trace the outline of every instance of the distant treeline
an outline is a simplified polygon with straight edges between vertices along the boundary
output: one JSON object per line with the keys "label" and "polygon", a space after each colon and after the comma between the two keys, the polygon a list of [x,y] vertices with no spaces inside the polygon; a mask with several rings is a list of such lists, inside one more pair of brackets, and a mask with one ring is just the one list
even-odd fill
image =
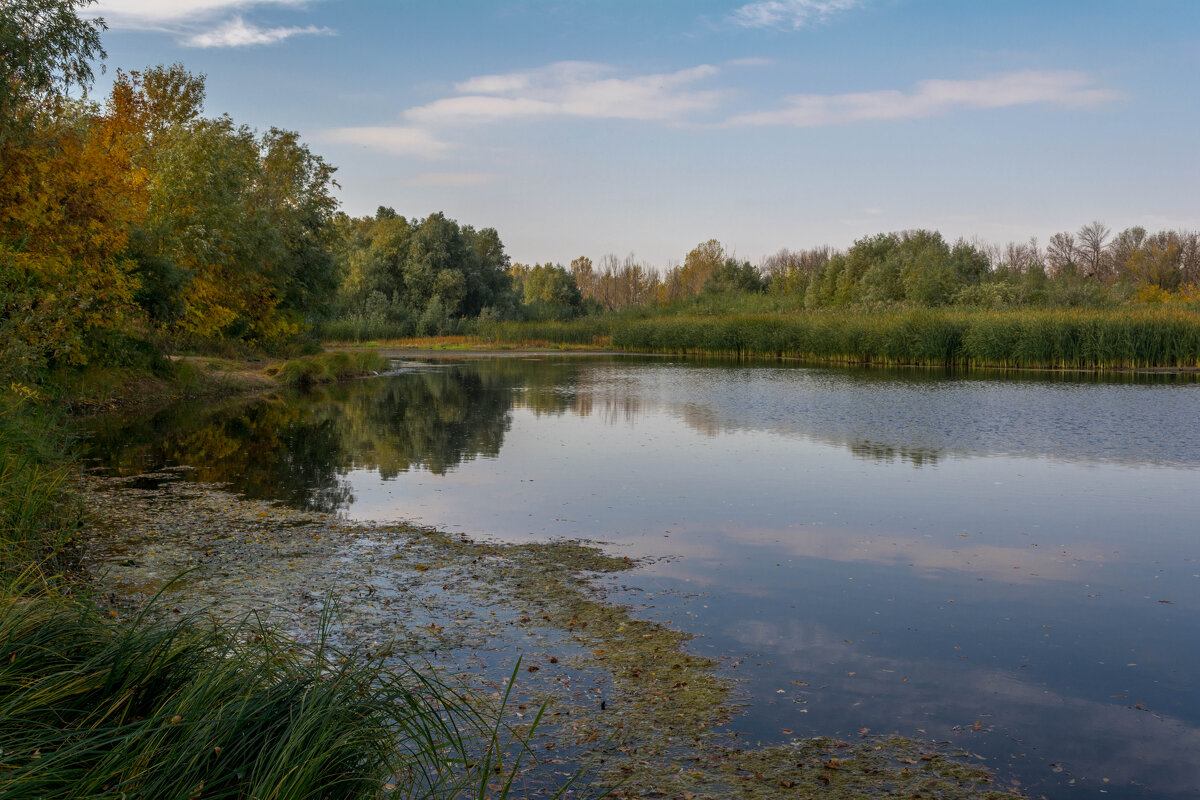
{"label": "distant treeline", "polygon": [[1151,234],[1137,226],[1114,234],[1099,222],[1053,236],[1045,250],[1034,240],[1002,246],[960,240],[950,244],[938,232],[922,230],[878,234],[858,240],[845,252],[826,247],[799,251],[781,250],[756,265],[732,257],[716,239],[702,243],[663,273],[631,257],[577,258],[567,268],[559,264],[509,264],[495,230],[461,227],[439,214],[410,222],[383,207],[374,218],[339,219],[344,249],[338,257],[345,266],[335,319],[322,329],[332,339],[353,339],[477,332],[476,320],[565,320],[614,312],[628,314],[756,313],[858,308],[866,310],[959,307],[983,309],[1115,308],[1128,304],[1172,302],[1195,305],[1200,299],[1200,232],[1162,231]]}
{"label": "distant treeline", "polygon": [[789,297],[791,307],[811,309],[865,306],[936,307],[950,305],[993,308],[1099,306],[1132,300],[1157,301],[1176,295],[1190,297],[1188,288],[1200,284],[1200,233],[1193,231],[1162,231],[1151,234],[1139,226],[1116,233],[1097,221],[1073,233],[1056,233],[1044,250],[1035,239],[1000,245],[961,240],[949,243],[937,231],[919,230],[877,234],[857,240],[844,252],[826,246],[805,250],[780,250],[755,264],[733,257],[717,239],[702,243],[688,253],[682,262],[661,273],[629,256],[622,261],[611,255],[601,259],[598,269],[588,257],[574,260],[569,268],[584,299],[610,311],[642,306],[668,307],[708,294],[771,294]]}

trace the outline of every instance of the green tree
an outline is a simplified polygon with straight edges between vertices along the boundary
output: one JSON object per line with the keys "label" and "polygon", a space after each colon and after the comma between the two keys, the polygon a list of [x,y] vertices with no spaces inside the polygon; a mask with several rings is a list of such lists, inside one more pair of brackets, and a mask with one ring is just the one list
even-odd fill
{"label": "green tree", "polygon": [[568,319],[578,315],[582,306],[582,296],[573,274],[561,265],[547,264],[536,265],[524,274],[522,280],[522,293],[528,316],[537,319]]}
{"label": "green tree", "polygon": [[703,292],[713,294],[739,293],[758,293],[763,291],[765,287],[763,279],[757,268],[748,262],[739,262],[732,258],[727,258],[723,264],[707,279]]}
{"label": "green tree", "polygon": [[900,266],[895,256],[900,244],[900,235],[888,233],[857,240],[846,254],[846,268],[839,277],[836,295],[836,299],[841,305],[860,300],[878,303],[889,303],[899,301],[903,295],[900,279]]}
{"label": "green tree", "polygon": [[486,310],[498,316],[508,316],[516,304],[508,271],[510,263],[497,232],[489,227],[479,230],[458,223],[439,212],[411,222],[390,208],[380,207],[375,216],[360,219],[338,218],[336,226],[339,243],[334,248],[338,283],[338,311],[347,316],[384,315],[393,321],[414,320],[428,333],[444,329],[455,319],[479,317]]}
{"label": "green tree", "polygon": [[0,145],[21,126],[30,125],[33,114],[47,112],[60,102],[73,85],[88,90],[94,78],[92,62],[106,57],[98,34],[106,28],[102,19],[86,21],[79,18],[77,10],[91,5],[96,0],[5,0],[0,5]]}

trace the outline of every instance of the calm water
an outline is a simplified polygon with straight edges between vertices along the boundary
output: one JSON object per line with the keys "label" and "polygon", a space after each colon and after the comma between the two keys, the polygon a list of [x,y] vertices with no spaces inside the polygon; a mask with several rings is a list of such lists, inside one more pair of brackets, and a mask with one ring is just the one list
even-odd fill
{"label": "calm water", "polygon": [[573,536],[599,540],[617,554],[651,557],[643,568],[614,579],[642,590],[627,596],[645,614],[698,634],[694,649],[721,659],[750,702],[735,727],[763,744],[809,734],[852,736],[862,728],[951,741],[987,758],[1005,780],[1046,798],[1195,798],[1200,784],[1200,383],[1181,378],[1098,379],[800,368],[612,358],[508,358],[410,364],[397,376],[223,409],[184,407],[135,423],[96,428],[94,456],[129,473],[180,462],[194,466],[197,480],[225,481],[249,495],[371,520],[408,519],[510,542]]}

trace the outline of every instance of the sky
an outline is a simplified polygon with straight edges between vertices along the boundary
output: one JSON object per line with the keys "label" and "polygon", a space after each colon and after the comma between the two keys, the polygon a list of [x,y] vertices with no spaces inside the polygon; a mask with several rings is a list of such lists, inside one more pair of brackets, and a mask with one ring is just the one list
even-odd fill
{"label": "sky", "polygon": [[439,211],[475,228],[495,227],[514,261],[567,263],[578,256],[629,255],[662,269],[712,237],[752,263],[782,248],[843,247],[874,233],[917,228],[999,243],[1049,235],[1099,220],[1117,230],[1137,224],[1150,229],[1200,227],[1200,7],[1198,0],[340,0],[101,0],[88,11],[106,19],[107,70],[93,91],[104,92],[114,71],[177,62],[207,77],[207,111],[262,130],[274,126],[298,131],[310,148],[336,167],[342,210],[359,217],[386,205],[411,218]]}

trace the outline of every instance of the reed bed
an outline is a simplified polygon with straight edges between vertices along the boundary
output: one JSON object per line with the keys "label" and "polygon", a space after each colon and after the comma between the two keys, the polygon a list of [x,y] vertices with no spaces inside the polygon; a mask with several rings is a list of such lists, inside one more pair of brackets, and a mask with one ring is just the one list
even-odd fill
{"label": "reed bed", "polygon": [[480,323],[477,339],[484,344],[504,343],[522,347],[549,346],[603,347],[610,345],[613,330],[621,324],[610,317],[585,317],[570,321],[550,321],[488,322]]}
{"label": "reed bed", "polygon": [[368,341],[398,339],[413,335],[414,331],[413,325],[408,322],[394,322],[380,319],[359,317],[355,316],[324,321],[315,327],[315,335],[323,341],[332,342],[359,343]]}
{"label": "reed bed", "polygon": [[[827,312],[787,315],[664,316],[611,322],[611,347],[625,351],[749,357],[788,357],[825,362],[872,364],[1083,369],[1194,368],[1200,365],[1200,313],[1190,308],[1153,307],[1112,310],[1033,310],[1015,311],[917,310],[876,312]],[[561,342],[598,341],[596,332],[605,328],[604,320],[563,323],[536,329],[538,337]],[[517,344],[534,333],[527,323],[493,328],[494,337]]]}
{"label": "reed bed", "polygon": [[68,544],[80,518],[80,507],[68,490],[70,474],[65,439],[46,414],[24,400],[10,394],[0,395],[0,586],[7,586],[17,580],[28,581],[32,576],[41,581],[49,580],[60,569],[59,556]]}

